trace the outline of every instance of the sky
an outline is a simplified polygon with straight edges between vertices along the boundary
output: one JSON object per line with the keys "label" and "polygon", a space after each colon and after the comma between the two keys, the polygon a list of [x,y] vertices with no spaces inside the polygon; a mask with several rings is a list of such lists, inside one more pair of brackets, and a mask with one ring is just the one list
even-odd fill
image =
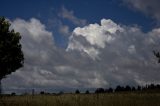
{"label": "sky", "polygon": [[37,92],[43,90],[50,92],[60,91],[68,91],[78,89],[89,89],[103,87],[103,88],[114,87],[118,85],[128,85],[133,86],[149,84],[151,83],[160,84],[160,64],[157,63],[157,59],[153,54],[153,50],[159,50],[160,41],[160,17],[159,8],[160,1],[158,0],[97,0],[28,0],[24,1],[20,0],[1,0],[0,7],[0,15],[6,17],[11,24],[11,29],[21,33],[22,39],[21,38],[22,49],[25,57],[24,66],[2,80],[3,89],[4,93],[9,93],[14,91],[23,93],[34,88]]}

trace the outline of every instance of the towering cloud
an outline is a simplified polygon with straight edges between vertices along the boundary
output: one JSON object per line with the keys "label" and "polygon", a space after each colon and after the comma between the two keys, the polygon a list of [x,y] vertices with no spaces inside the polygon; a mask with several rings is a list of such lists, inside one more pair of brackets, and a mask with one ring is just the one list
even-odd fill
{"label": "towering cloud", "polygon": [[92,63],[91,65],[98,73],[103,78],[110,84],[119,84],[117,83],[126,84],[128,83],[133,84],[141,84],[150,83],[154,81],[155,82],[159,83],[160,79],[158,77],[154,78],[154,74],[158,73],[159,66],[156,64],[156,60],[153,55],[152,51],[158,47],[157,45],[159,45],[158,41],[159,37],[159,28],[154,30],[147,33],[142,32],[140,28],[136,27],[130,27],[123,25],[119,25],[115,23],[111,20],[102,19],[100,25],[98,24],[91,24],[82,28],[75,28],[69,42],[68,46],[67,51],[77,51],[81,53],[82,53],[83,57],[88,56],[94,61],[94,66]]}
{"label": "towering cloud", "polygon": [[122,28],[111,20],[102,19],[101,21],[101,25],[95,24],[91,24],[88,26],[86,26],[82,28],[79,27],[74,29],[73,34],[70,38],[70,42],[68,46],[67,50],[77,50],[82,51],[88,54],[91,58],[95,59],[97,56],[98,58],[99,50],[97,49],[101,48],[105,48],[106,44],[108,43],[108,44],[114,41],[117,32],[122,32],[123,30],[123,28]]}

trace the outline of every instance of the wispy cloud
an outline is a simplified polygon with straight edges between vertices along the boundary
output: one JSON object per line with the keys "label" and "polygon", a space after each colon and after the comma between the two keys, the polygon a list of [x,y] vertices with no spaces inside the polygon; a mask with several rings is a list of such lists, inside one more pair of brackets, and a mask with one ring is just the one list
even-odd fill
{"label": "wispy cloud", "polygon": [[145,14],[150,16],[151,17],[155,18],[156,20],[160,21],[160,11],[159,13],[160,9],[160,5],[159,7],[160,1],[158,0],[122,0],[126,5],[141,12],[145,13]]}
{"label": "wispy cloud", "polygon": [[72,10],[70,11],[63,6],[59,14],[59,16],[70,21],[74,24],[80,26],[82,26],[86,25],[87,21],[84,19],[80,19],[74,15],[74,12]]}
{"label": "wispy cloud", "polygon": [[67,25],[65,25],[61,23],[59,25],[59,33],[65,36],[67,36],[71,35],[70,27]]}

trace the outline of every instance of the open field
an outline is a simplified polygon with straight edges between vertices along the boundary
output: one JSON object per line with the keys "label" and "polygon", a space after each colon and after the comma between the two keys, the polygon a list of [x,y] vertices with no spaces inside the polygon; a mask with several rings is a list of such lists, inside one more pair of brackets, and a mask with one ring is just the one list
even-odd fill
{"label": "open field", "polygon": [[57,96],[53,95],[37,95],[33,96],[29,95],[25,96],[3,96],[1,99],[0,106],[160,106],[160,93],[135,93],[132,92],[128,93],[119,93],[101,94],[65,94]]}

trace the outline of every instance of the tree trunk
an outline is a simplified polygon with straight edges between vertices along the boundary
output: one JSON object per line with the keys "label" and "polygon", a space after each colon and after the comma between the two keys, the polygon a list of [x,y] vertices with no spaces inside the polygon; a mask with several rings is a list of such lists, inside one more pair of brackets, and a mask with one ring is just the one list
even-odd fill
{"label": "tree trunk", "polygon": [[0,96],[2,93],[2,87],[1,78],[0,81]]}

